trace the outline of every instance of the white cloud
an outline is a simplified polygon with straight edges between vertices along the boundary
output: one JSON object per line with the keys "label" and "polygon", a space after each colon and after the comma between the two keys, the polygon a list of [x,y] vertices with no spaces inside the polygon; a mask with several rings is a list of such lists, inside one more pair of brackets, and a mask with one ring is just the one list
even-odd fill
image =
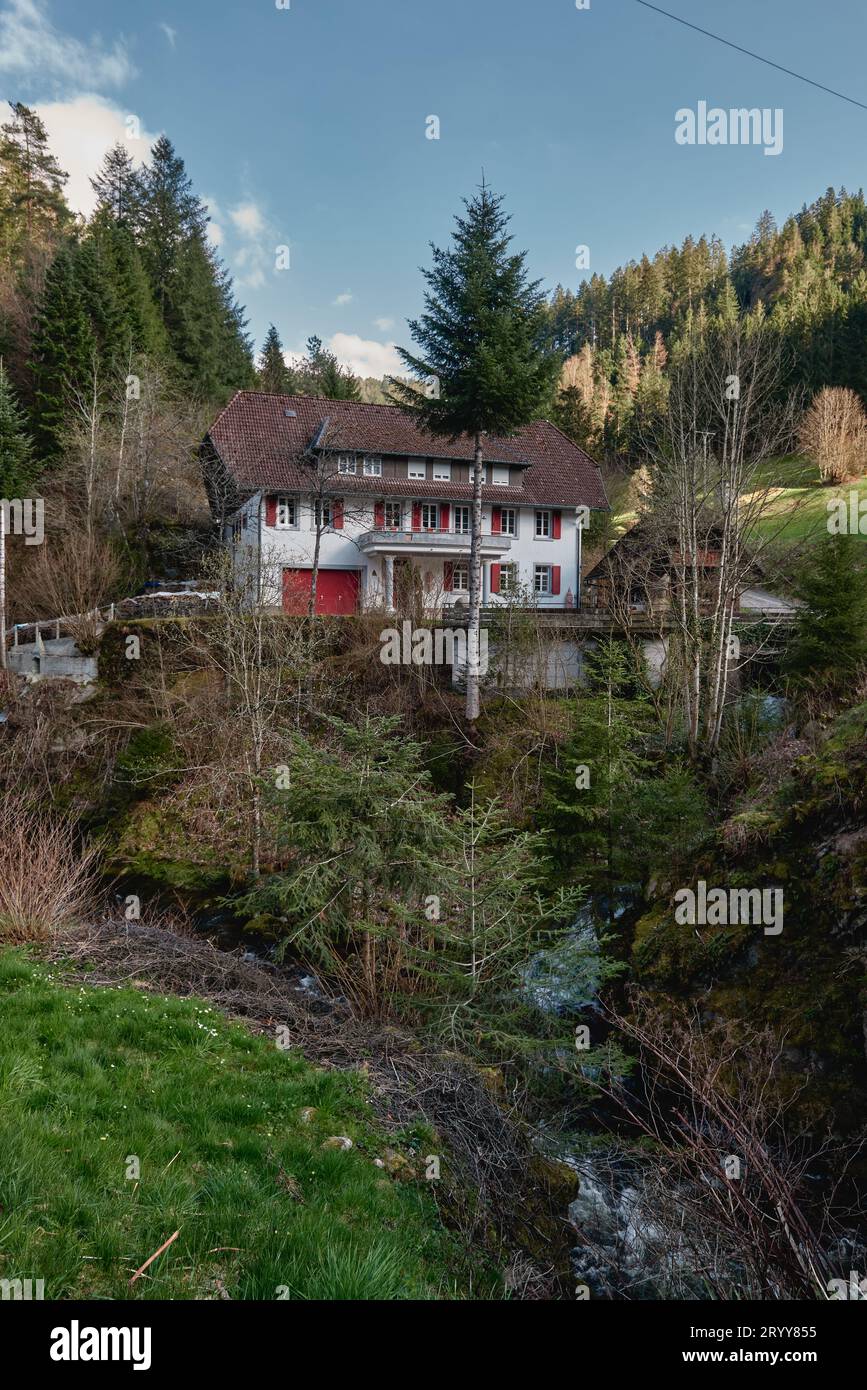
{"label": "white cloud", "polygon": [[165,22],[160,20],[159,27],[164,34],[172,49],[174,49],[177,35],[177,31]]}
{"label": "white cloud", "polygon": [[207,210],[210,220],[208,224],[207,233],[209,240],[214,247],[219,247],[223,244],[224,236],[222,224],[223,214],[216,199],[210,195],[203,195],[202,200]]}
{"label": "white cloud", "polygon": [[138,140],[127,139],[127,112],[122,111],[104,98],[94,94],[83,94],[70,100],[39,104],[36,108],[47,129],[50,148],[61,166],[70,176],[65,190],[67,199],[73,210],[89,215],[95,206],[96,198],[88,180],[98,169],[107,150],[118,141],[124,143],[136,164],[141,164],[147,157],[156,135],[143,130]]}
{"label": "white cloud", "polygon": [[260,289],[266,282],[267,254],[261,246],[252,245],[239,249],[234,255],[229,257],[237,289]]}
{"label": "white cloud", "polygon": [[384,317],[374,319],[373,323],[381,332],[389,332],[394,326],[395,322],[392,318]]}
{"label": "white cloud", "polygon": [[333,306],[340,307],[347,305],[352,302],[353,296],[352,291],[345,291],[337,296],[332,302]]}
{"label": "white cloud", "polygon": [[236,229],[242,236],[253,237],[262,233],[265,225],[263,216],[258,206],[251,200],[238,205],[230,210],[229,215]]}
{"label": "white cloud", "polygon": [[62,89],[90,89],[103,86],[118,87],[137,74],[124,43],[117,39],[109,49],[97,35],[86,42],[60,32],[53,24],[37,0],[9,0],[0,15],[0,72],[33,78],[50,78]]}
{"label": "white cloud", "polygon": [[396,375],[406,371],[393,343],[384,343],[373,340],[364,339],[357,335],[338,332],[332,336],[328,345],[343,365],[347,366],[356,374],[363,377],[371,376],[379,378],[385,375]]}

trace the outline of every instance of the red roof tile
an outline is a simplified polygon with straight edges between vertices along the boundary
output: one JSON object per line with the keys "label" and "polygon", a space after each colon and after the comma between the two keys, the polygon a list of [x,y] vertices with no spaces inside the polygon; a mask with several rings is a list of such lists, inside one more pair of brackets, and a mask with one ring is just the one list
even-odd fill
{"label": "red roof tile", "polygon": [[[424,433],[410,416],[398,407],[244,391],[238,392],[216,419],[207,436],[240,491],[267,489],[297,490],[305,485],[301,457],[327,421],[327,447],[362,453],[473,461],[473,446],[470,436],[451,441]],[[484,486],[486,500],[600,508],[608,506],[598,465],[549,421],[537,421],[508,439],[485,436],[485,462],[525,466],[523,487]],[[340,477],[340,488],[375,495],[428,495],[457,500],[472,497],[471,485],[384,479],[348,475]]]}

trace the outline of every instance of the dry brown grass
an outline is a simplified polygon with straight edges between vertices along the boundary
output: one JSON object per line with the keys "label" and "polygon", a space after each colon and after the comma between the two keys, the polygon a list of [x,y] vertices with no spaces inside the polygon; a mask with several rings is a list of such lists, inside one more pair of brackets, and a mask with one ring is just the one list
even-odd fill
{"label": "dry brown grass", "polygon": [[35,809],[14,793],[0,801],[0,942],[14,944],[51,938],[78,919],[95,897],[97,883],[96,850],[80,848],[73,822]]}

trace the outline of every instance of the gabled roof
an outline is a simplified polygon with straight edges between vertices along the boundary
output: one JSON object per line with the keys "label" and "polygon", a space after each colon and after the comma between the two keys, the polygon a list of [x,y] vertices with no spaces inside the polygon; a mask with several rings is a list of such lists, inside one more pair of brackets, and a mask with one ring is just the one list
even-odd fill
{"label": "gabled roof", "polygon": [[[302,458],[314,442],[357,453],[438,458],[471,463],[474,442],[467,436],[451,441],[424,433],[412,417],[398,407],[302,396],[282,396],[241,390],[216,418],[206,437],[240,493],[262,490],[300,490],[310,481]],[[482,495],[490,501],[604,508],[608,505],[598,465],[555,426],[546,421],[536,421],[509,439],[485,436],[485,462],[525,467],[523,487],[484,486]],[[468,485],[348,476],[340,477],[340,489],[376,495],[426,495],[459,501],[473,494]]]}

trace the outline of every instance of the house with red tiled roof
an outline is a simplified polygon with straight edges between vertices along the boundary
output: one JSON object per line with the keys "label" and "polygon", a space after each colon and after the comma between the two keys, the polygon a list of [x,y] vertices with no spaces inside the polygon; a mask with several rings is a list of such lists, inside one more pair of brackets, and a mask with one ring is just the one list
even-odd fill
{"label": "house with red tiled roof", "polygon": [[[399,407],[242,391],[217,415],[200,448],[212,509],[237,562],[256,567],[259,600],[305,613],[316,571],[316,611],[339,614],[370,609],[396,610],[414,596],[429,613],[468,597],[474,441],[468,437],[449,440],[428,435]],[[540,419],[509,438],[486,436],[482,502],[482,603],[491,606],[513,601],[517,594],[539,608],[568,609],[578,602],[583,531],[593,509],[608,508],[599,466],[552,424]]]}

